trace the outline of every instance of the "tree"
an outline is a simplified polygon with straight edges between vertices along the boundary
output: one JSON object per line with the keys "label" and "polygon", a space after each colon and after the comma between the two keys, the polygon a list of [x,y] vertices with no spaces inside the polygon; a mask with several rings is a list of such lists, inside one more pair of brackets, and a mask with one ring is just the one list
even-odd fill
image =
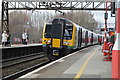
{"label": "tree", "polygon": [[[13,43],[13,39],[16,38],[22,38],[22,31],[23,33],[26,29],[27,31],[27,33],[29,37],[29,43],[31,43],[34,39],[34,42],[38,43],[39,41],[40,43],[40,39],[42,35],[42,31],[41,31],[43,24],[42,26],[43,21],[42,20],[41,15],[36,14],[36,16],[29,12],[26,14],[27,13],[23,11],[12,11],[12,13],[11,11],[9,15],[10,19],[9,23],[10,25],[10,32],[12,36],[11,41],[12,39],[12,43]],[[28,16],[28,20],[26,22],[26,15]],[[26,26],[30,26],[28,28],[24,27]]]}
{"label": "tree", "polygon": [[[1,17],[0,19],[0,35],[2,35],[2,29],[1,22]],[[0,38],[0,42],[2,42],[2,36]]]}
{"label": "tree", "polygon": [[93,18],[93,14],[90,13],[92,12],[82,11],[75,11],[71,10],[73,11],[69,11],[64,14],[65,15],[59,14],[55,16],[58,17],[63,17],[74,22],[79,25],[87,29],[92,30],[97,28],[95,27],[97,27],[95,23],[96,23],[95,19]]}

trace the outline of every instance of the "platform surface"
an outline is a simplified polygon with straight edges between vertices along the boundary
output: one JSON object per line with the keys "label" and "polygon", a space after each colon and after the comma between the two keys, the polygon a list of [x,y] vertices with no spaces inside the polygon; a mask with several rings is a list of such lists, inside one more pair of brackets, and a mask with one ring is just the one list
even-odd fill
{"label": "platform surface", "polygon": [[98,45],[94,45],[96,46],[92,46],[88,48],[85,48],[74,53],[68,55],[62,58],[48,64],[33,71],[29,73],[18,78],[19,79],[36,78],[40,79],[40,78],[44,79],[42,78],[72,78],[70,79],[77,78],[111,78],[111,62],[109,61],[103,61],[104,57],[101,51],[102,46]]}
{"label": "platform surface", "polygon": [[0,48],[4,48],[2,49],[7,48],[12,48],[21,47],[34,46],[43,45],[40,43],[36,44],[29,44],[25,45],[21,44],[14,44],[10,46],[1,47],[3,46],[1,45],[0,44]]}

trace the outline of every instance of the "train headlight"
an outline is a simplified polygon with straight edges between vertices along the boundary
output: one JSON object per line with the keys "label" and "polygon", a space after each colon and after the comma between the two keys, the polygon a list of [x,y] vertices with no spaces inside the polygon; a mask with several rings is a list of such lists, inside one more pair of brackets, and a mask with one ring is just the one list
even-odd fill
{"label": "train headlight", "polygon": [[64,44],[68,45],[69,43],[70,42],[64,41]]}
{"label": "train headlight", "polygon": [[43,41],[46,42],[46,40]]}
{"label": "train headlight", "polygon": [[51,43],[51,40],[48,40],[48,43]]}

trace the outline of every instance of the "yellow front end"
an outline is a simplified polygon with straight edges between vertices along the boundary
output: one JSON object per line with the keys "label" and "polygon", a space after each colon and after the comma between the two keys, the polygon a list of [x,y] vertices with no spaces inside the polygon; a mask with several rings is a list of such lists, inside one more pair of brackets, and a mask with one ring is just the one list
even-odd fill
{"label": "yellow front end", "polygon": [[60,48],[61,46],[61,40],[59,39],[52,39],[52,47]]}
{"label": "yellow front end", "polygon": [[44,24],[43,34],[42,39],[43,37],[42,41],[42,45],[46,45],[51,43],[51,38],[46,38],[44,37],[45,33],[46,24]]}
{"label": "yellow front end", "polygon": [[[43,29],[43,40],[42,40],[42,43],[43,45],[51,44],[51,47],[60,48],[61,47],[61,39],[54,39],[53,37],[52,42],[51,42],[51,38],[45,38],[44,35],[45,33],[46,24],[44,25],[44,29]],[[63,40],[63,44],[64,46],[67,46],[72,48],[74,48],[75,44],[76,44],[76,39],[75,39],[75,36],[76,36],[76,27],[75,26],[73,26],[73,31],[72,31],[72,39],[71,40],[67,40],[65,39]],[[52,43],[52,44],[51,43]]]}

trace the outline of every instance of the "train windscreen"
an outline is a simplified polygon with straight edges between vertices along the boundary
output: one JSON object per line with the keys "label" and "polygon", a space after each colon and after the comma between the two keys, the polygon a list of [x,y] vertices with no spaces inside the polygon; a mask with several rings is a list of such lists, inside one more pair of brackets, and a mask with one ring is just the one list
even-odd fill
{"label": "train windscreen", "polygon": [[48,24],[46,26],[45,32],[45,36],[44,34],[45,38],[51,38],[51,35],[52,25]]}
{"label": "train windscreen", "polygon": [[53,24],[52,33],[53,31],[52,37],[57,39],[61,39],[62,35],[61,36],[62,31],[62,27],[63,25],[59,23],[57,24]]}
{"label": "train windscreen", "polygon": [[64,39],[69,40],[73,39],[72,38],[72,32],[73,28],[72,24],[70,25],[66,25],[65,29],[64,38]]}

